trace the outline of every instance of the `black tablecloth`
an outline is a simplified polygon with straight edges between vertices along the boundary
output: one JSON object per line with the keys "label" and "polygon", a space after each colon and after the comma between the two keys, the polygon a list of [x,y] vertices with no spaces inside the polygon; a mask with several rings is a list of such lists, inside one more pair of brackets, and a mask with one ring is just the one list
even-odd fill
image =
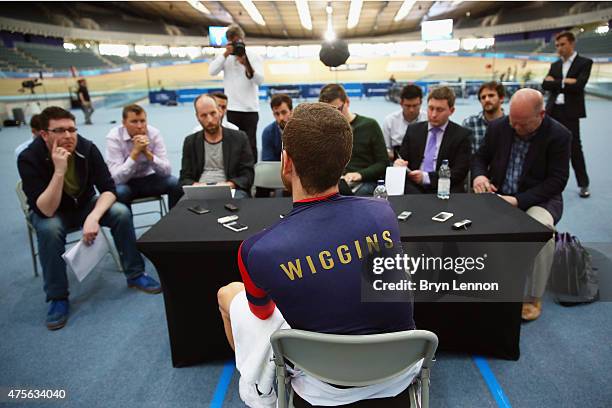
{"label": "black tablecloth", "polygon": [[[280,215],[291,211],[291,199],[285,198],[232,200],[240,209],[238,213],[241,223],[248,225],[248,230],[236,233],[217,224],[217,218],[232,214],[223,207],[227,200],[183,201],[138,240],[138,248],[155,264],[162,284],[172,353],[173,366],[180,367],[229,357],[233,354],[226,341],[217,305],[216,292],[222,285],[241,279],[237,267],[237,250],[243,240],[278,221]],[[398,214],[405,210],[414,212],[408,220],[400,223],[401,241],[407,242],[544,242],[552,236],[551,231],[495,195],[453,194],[450,200],[440,200],[432,195],[418,195],[390,197],[389,201]],[[440,349],[497,356],[502,358],[519,359],[520,303],[415,303],[416,327],[434,331],[440,339]],[[464,231],[453,231],[450,224],[466,218],[472,220],[472,227]],[[433,222],[431,217],[441,211],[453,212],[455,217],[444,223]],[[186,209],[196,204],[211,210],[209,214],[198,215]],[[516,279],[523,279],[527,271],[520,271]]]}

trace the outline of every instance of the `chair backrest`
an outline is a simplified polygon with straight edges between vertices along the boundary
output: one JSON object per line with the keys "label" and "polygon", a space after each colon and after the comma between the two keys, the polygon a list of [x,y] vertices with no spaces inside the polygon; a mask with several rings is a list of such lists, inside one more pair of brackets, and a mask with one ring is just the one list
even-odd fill
{"label": "chair backrest", "polygon": [[346,335],[324,334],[291,329],[277,331],[270,337],[276,364],[281,364],[285,358],[308,375],[328,383],[344,386],[362,386],[380,383],[402,374],[418,361],[424,359],[422,368],[430,368],[438,343],[438,338],[434,333],[423,330],[417,330],[368,335]]}
{"label": "chair backrest", "polygon": [[256,163],[254,169],[255,173],[254,184],[255,187],[259,187],[273,189],[280,189],[284,188],[280,173],[281,169],[281,162],[272,162],[264,161]]}

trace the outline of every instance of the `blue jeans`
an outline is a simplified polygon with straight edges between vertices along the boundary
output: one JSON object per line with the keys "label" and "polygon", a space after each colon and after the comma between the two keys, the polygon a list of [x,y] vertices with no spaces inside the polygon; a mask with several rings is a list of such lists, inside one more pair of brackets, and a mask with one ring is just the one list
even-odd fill
{"label": "blue jeans", "polygon": [[168,193],[169,208],[173,208],[183,194],[183,190],[179,184],[177,178],[173,176],[161,176],[154,173],[144,177],[130,179],[126,184],[117,184],[116,189],[117,201],[126,204],[128,207],[134,199],[153,196],[160,196]]}
{"label": "blue jeans", "polygon": [[234,199],[244,199],[249,198],[249,196],[247,192],[243,190],[239,189],[236,189],[234,193]]}
{"label": "blue jeans", "polygon": [[375,188],[377,187],[377,182],[362,182],[358,189],[353,193],[357,196],[372,196]]}
{"label": "blue jeans", "polygon": [[[38,250],[43,272],[44,286],[47,301],[68,298],[69,293],[66,271],[66,265],[61,255],[65,252],[66,238],[67,234],[74,229],[81,228],[86,218],[93,209],[98,197],[94,197],[91,201],[81,208],[71,212],[59,212],[49,218],[43,217],[32,211],[31,220],[37,234]],[[128,279],[137,277],[143,273],[145,268],[144,261],[136,246],[136,238],[131,213],[127,207],[120,203],[116,203],[104,214],[99,224],[110,228],[116,245],[124,272]],[[99,235],[96,239],[105,239]]]}

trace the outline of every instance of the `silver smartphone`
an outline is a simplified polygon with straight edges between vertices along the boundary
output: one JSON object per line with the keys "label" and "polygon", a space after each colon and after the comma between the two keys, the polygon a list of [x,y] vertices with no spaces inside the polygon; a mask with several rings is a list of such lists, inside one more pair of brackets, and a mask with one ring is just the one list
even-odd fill
{"label": "silver smartphone", "polygon": [[411,216],[412,212],[410,211],[402,211],[397,217],[398,220],[400,221],[404,221],[408,219]]}
{"label": "silver smartphone", "polygon": [[441,212],[432,217],[432,220],[439,222],[444,222],[451,218],[455,214],[448,212]]}
{"label": "silver smartphone", "polygon": [[248,226],[247,226],[236,221],[234,221],[229,223],[223,224],[224,227],[236,232],[240,232],[248,229]]}

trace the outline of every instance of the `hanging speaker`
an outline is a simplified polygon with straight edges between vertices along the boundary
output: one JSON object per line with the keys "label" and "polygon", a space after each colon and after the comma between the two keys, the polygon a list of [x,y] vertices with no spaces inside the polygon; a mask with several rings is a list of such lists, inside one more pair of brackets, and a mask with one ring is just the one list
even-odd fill
{"label": "hanging speaker", "polygon": [[338,39],[335,40],[330,42],[327,41],[322,44],[321,49],[319,55],[321,62],[325,65],[329,67],[336,67],[345,64],[350,55],[348,48],[348,45],[345,41]]}

